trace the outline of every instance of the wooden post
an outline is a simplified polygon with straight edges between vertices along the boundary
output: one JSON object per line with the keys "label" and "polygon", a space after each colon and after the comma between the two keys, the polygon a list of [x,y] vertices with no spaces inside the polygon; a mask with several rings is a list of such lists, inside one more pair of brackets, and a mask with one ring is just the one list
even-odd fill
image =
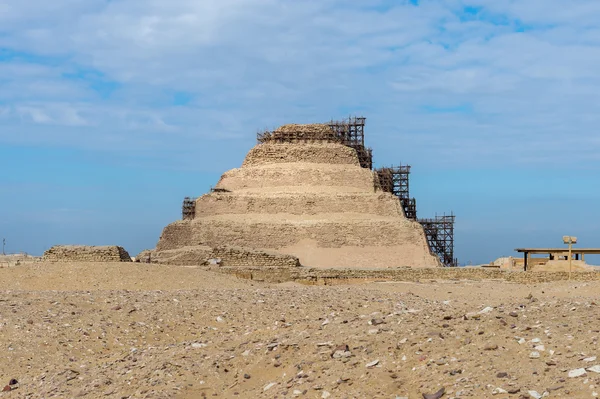
{"label": "wooden post", "polygon": [[572,266],[572,243],[570,239],[569,241],[569,280],[571,280]]}
{"label": "wooden post", "polygon": [[528,262],[529,254],[528,252],[524,252],[524,271],[527,271]]}

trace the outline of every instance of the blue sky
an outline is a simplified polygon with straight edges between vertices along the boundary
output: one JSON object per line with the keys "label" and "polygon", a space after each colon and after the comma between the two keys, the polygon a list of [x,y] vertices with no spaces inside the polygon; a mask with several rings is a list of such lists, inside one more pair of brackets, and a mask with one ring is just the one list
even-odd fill
{"label": "blue sky", "polygon": [[0,235],[7,238],[7,251],[37,253],[57,243],[122,244],[132,253],[154,246],[164,226],[179,217],[182,197],[205,194],[224,171],[240,165],[246,152],[254,145],[256,131],[291,122],[315,122],[357,114],[367,116],[367,144],[373,148],[376,166],[409,162],[413,167],[412,192],[417,198],[419,217],[452,211],[457,214],[456,251],[461,262],[483,263],[512,253],[514,247],[560,245],[562,234],[578,235],[582,246],[600,246],[600,233],[594,223],[600,217],[598,176],[600,104],[600,2],[592,0],[413,0],[409,1],[363,0],[220,0],[86,0],[23,1],[7,0],[0,2]]}

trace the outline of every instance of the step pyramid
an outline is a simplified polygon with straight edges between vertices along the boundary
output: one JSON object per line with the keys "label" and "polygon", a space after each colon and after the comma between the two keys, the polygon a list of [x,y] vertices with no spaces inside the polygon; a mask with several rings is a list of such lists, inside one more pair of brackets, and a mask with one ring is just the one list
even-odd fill
{"label": "step pyramid", "polygon": [[399,198],[382,190],[376,173],[361,166],[356,150],[336,141],[327,125],[313,124],[309,125],[285,125],[271,133],[269,139],[251,149],[240,168],[226,171],[212,191],[195,200],[193,218],[174,222],[164,229],[156,248],[157,252],[197,247],[216,247],[227,246],[292,255],[298,258],[303,266],[318,267],[375,268],[404,267],[440,267],[439,259],[431,254],[422,226],[418,222],[405,218]]}

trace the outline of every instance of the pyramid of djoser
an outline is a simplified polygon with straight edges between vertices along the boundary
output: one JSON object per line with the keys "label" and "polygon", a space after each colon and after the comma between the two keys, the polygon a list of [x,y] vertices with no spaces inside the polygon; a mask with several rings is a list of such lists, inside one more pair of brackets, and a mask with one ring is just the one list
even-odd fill
{"label": "pyramid of djoser", "polygon": [[172,223],[164,229],[153,255],[157,262],[188,264],[206,264],[210,258],[219,257],[223,266],[250,266],[297,265],[297,258],[302,266],[323,267],[379,268],[398,267],[441,267],[438,258],[431,254],[422,226],[417,222],[406,218],[398,197],[381,190],[376,172],[361,166],[356,150],[337,142],[329,125],[313,124],[309,125],[285,125],[272,132],[248,153],[241,167],[224,173],[214,189],[195,200],[192,217]]}

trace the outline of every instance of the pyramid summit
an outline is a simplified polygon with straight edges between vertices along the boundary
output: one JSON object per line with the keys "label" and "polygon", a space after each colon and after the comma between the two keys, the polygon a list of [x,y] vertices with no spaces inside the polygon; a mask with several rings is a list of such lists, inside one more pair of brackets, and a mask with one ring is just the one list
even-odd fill
{"label": "pyramid summit", "polygon": [[376,268],[403,267],[437,267],[441,265],[437,257],[431,253],[423,227],[417,221],[406,218],[402,205],[398,197],[382,189],[376,172],[365,166],[365,154],[371,155],[364,147],[364,138],[357,139],[351,129],[336,130],[327,124],[289,124],[270,132],[259,133],[257,145],[249,151],[240,168],[226,171],[211,192],[187,203],[184,219],[168,225],[163,231],[155,252],[159,259],[177,259],[179,254],[197,254],[197,261],[211,256],[211,248],[235,248],[237,254],[248,253],[255,257],[258,251],[263,251],[277,261],[282,260],[275,255],[294,257],[304,266],[315,267]]}

